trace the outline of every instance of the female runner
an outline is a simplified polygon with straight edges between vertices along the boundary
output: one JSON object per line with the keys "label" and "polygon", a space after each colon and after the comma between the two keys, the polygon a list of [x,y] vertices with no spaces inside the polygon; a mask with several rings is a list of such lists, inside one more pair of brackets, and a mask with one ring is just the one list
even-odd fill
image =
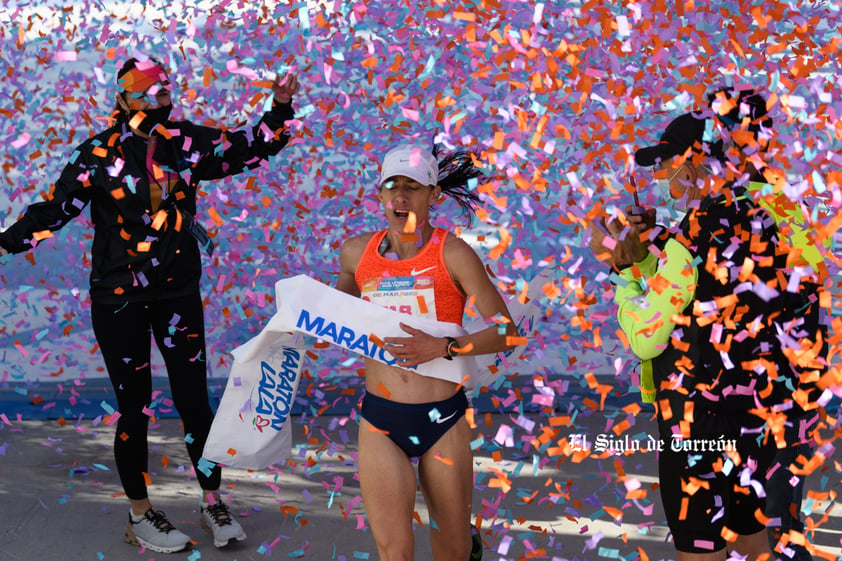
{"label": "female runner", "polygon": [[472,210],[479,198],[468,189],[468,179],[482,175],[466,152],[451,154],[440,163],[427,148],[403,144],[390,150],[383,159],[377,196],[389,225],[387,229],[362,234],[345,241],[341,250],[337,289],[401,311],[461,325],[467,297],[473,297],[476,309],[490,324],[485,330],[455,338],[438,338],[403,324],[407,337],[385,338],[385,343],[401,368],[366,359],[366,394],[362,401],[359,440],[359,474],[362,496],[381,561],[412,560],[414,545],[412,523],[416,494],[416,476],[412,459],[417,459],[418,479],[431,519],[431,547],[435,561],[462,561],[481,558],[481,543],[477,539],[473,548],[470,527],[473,476],[470,427],[464,417],[468,402],[460,383],[420,375],[406,369],[437,358],[494,353],[511,349],[508,338],[517,334],[506,305],[487,275],[480,258],[469,245],[451,233],[429,224],[430,209],[443,195],[453,197],[463,209]]}

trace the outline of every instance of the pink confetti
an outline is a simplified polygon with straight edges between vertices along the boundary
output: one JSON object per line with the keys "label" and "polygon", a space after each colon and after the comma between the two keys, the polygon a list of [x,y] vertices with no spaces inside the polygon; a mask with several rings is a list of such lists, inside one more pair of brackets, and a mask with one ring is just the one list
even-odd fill
{"label": "pink confetti", "polygon": [[56,54],[56,61],[60,62],[77,61],[77,51],[58,51]]}
{"label": "pink confetti", "polygon": [[27,144],[31,138],[30,134],[24,131],[17,139],[9,144],[14,148],[20,148]]}

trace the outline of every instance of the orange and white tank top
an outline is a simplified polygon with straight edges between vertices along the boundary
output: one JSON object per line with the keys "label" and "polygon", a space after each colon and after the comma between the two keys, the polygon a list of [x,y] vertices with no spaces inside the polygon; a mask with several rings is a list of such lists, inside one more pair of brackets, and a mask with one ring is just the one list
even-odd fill
{"label": "orange and white tank top", "polygon": [[414,257],[403,260],[391,260],[379,254],[379,247],[389,230],[384,230],[373,235],[363,253],[355,274],[355,279],[363,299],[403,313],[422,316],[440,321],[454,323],[461,326],[466,298],[454,283],[446,267],[443,254],[445,240],[449,232],[443,229],[436,228],[427,244]]}

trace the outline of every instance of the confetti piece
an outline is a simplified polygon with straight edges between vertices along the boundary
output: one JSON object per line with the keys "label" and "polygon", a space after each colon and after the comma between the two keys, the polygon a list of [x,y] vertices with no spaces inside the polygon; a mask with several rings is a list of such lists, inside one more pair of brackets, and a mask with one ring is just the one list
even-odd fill
{"label": "confetti piece", "polygon": [[60,62],[77,61],[77,53],[74,51],[60,51],[56,53],[56,60]]}

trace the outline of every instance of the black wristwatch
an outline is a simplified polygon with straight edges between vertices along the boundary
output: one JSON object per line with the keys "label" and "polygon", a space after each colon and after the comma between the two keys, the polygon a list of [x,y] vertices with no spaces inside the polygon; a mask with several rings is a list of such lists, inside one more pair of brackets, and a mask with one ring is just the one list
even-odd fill
{"label": "black wristwatch", "polygon": [[456,350],[458,347],[458,343],[456,339],[452,337],[444,337],[447,341],[446,352],[445,356],[443,358],[447,360],[452,360],[453,357],[457,356],[457,352]]}

